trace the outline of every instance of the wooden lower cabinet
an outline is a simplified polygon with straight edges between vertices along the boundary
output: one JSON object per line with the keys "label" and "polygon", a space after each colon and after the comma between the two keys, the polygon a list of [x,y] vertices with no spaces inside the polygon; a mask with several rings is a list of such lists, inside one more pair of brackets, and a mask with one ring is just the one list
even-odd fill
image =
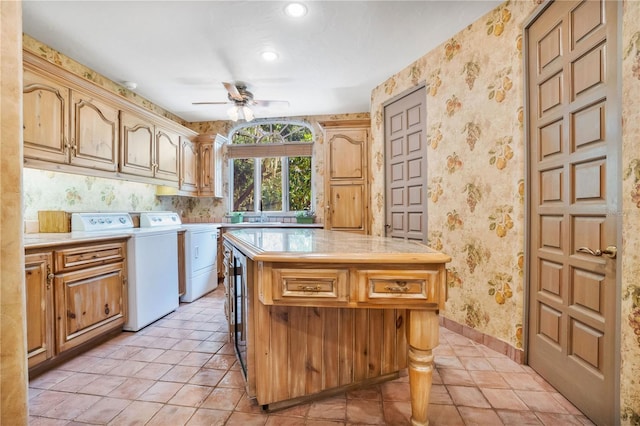
{"label": "wooden lower cabinet", "polygon": [[[268,405],[270,409],[277,409],[306,400],[367,384],[383,381],[397,376],[399,371],[407,367],[407,344],[406,335],[407,313],[405,309],[351,309],[347,307],[348,282],[349,274],[346,268],[313,268],[309,269],[281,268],[271,270],[275,286],[283,290],[274,293],[274,305],[263,305],[258,282],[264,283],[266,272],[261,265],[248,259],[241,252],[224,242],[226,311],[229,323],[230,336],[246,375],[246,388],[248,396],[256,399],[259,405]],[[315,306],[284,306],[283,304],[312,302]],[[335,307],[319,307],[326,303],[336,305],[344,304],[345,308]],[[320,286],[318,289],[304,289],[308,286]]]}
{"label": "wooden lower cabinet", "polygon": [[26,288],[28,365],[30,372],[38,374],[72,355],[89,347],[111,333],[120,331],[126,321],[127,291],[126,260],[126,238],[98,243],[71,244],[37,251],[27,249],[25,256],[25,284]]}
{"label": "wooden lower cabinet", "polygon": [[27,332],[27,348],[28,366],[32,367],[49,359],[54,356],[53,282],[52,263],[52,252],[29,254],[25,256],[25,277]]}
{"label": "wooden lower cabinet", "polygon": [[81,344],[101,334],[114,328],[122,328],[125,322],[124,287],[124,281],[125,271],[123,262],[109,265],[61,274],[55,277],[56,338],[59,351],[65,351]]}
{"label": "wooden lower cabinet", "polygon": [[[248,352],[254,356],[255,391],[255,396],[260,404],[272,404],[303,397],[316,395],[326,391],[351,387],[394,374],[406,367],[406,314],[405,310],[383,309],[363,309],[269,306],[254,302],[249,304],[249,312],[253,311],[253,321],[249,320],[249,331],[254,326],[254,332],[248,332],[248,347],[253,343],[256,350]],[[252,379],[249,375],[247,383],[252,384]]]}

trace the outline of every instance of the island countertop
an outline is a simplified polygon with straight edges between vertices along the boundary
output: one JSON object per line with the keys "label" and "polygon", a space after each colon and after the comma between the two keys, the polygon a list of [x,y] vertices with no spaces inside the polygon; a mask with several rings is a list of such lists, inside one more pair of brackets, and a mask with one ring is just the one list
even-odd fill
{"label": "island countertop", "polygon": [[446,263],[451,260],[450,256],[434,250],[419,242],[356,234],[345,232],[320,229],[310,229],[256,228],[229,231],[223,236],[246,254],[251,260],[272,262],[285,261],[303,261],[307,263],[345,262],[362,263],[402,263],[407,264]]}

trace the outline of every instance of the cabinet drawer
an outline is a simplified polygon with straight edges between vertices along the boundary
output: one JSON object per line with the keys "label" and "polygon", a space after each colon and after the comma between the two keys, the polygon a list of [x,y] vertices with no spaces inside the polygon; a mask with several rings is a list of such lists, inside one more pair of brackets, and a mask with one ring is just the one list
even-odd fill
{"label": "cabinet drawer", "polygon": [[126,242],[118,242],[116,243],[109,243],[92,245],[63,249],[55,252],[55,268],[56,272],[64,272],[116,262],[124,260],[126,251]]}
{"label": "cabinet drawer", "polygon": [[438,303],[438,277],[439,271],[435,270],[431,271],[387,271],[367,270],[358,272],[358,301],[371,303],[382,302],[388,302],[394,300],[403,300],[407,302],[429,302]]}
{"label": "cabinet drawer", "polygon": [[337,302],[348,303],[348,270],[344,269],[273,269],[273,298],[274,302],[299,301],[307,300],[312,301],[316,304],[323,301],[333,306]]}

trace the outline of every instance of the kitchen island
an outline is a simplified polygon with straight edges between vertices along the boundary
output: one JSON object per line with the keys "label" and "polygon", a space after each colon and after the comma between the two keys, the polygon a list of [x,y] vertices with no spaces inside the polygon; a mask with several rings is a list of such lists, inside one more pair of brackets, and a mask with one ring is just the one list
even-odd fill
{"label": "kitchen island", "polygon": [[444,308],[446,296],[446,264],[451,257],[414,242],[316,229],[277,229],[255,228],[229,231],[224,237],[225,290],[227,297],[225,306],[230,334],[247,380],[247,394],[269,410],[398,377],[399,371],[408,367],[411,395],[412,425],[428,425],[427,411],[432,380],[433,364],[432,349],[438,345],[438,310]]}

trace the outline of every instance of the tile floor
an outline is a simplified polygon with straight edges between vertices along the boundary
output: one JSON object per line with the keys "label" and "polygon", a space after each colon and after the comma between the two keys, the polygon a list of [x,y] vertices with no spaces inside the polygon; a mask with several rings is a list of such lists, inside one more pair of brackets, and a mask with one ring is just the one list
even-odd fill
{"label": "tile floor", "polygon": [[[92,424],[125,425],[361,425],[365,424],[408,425],[410,410],[407,373],[397,380],[271,413],[265,413],[244,393],[244,383],[231,345],[227,344],[226,323],[223,311],[223,289],[220,285],[217,290],[190,304],[182,304],[178,310],[137,333],[125,332],[113,339],[32,380],[29,387],[30,425],[69,425]],[[531,369],[449,330],[441,328],[440,346],[436,349],[434,378],[429,411],[430,425],[581,425],[593,424]]]}

